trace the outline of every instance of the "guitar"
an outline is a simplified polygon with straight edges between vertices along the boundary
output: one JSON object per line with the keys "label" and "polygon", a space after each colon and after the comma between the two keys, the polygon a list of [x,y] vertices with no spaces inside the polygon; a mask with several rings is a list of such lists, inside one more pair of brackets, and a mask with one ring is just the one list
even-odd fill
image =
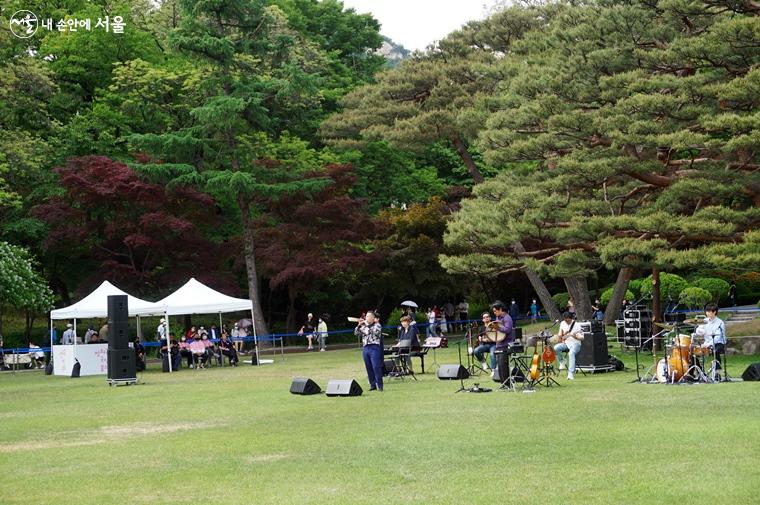
{"label": "guitar", "polygon": [[536,382],[539,376],[539,366],[541,355],[539,354],[536,345],[532,359],[529,373],[529,377],[532,382]]}

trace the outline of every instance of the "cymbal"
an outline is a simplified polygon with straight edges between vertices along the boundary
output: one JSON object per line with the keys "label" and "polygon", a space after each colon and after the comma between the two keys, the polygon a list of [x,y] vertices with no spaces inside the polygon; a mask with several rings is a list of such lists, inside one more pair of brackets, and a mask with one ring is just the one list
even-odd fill
{"label": "cymbal", "polygon": [[676,324],[672,324],[660,322],[656,322],[658,323],[652,323],[655,324],[655,325],[664,329],[671,330],[675,329],[677,325]]}
{"label": "cymbal", "polygon": [[684,323],[694,325],[699,325],[704,323],[704,318],[694,317],[696,318],[688,319],[684,320]]}

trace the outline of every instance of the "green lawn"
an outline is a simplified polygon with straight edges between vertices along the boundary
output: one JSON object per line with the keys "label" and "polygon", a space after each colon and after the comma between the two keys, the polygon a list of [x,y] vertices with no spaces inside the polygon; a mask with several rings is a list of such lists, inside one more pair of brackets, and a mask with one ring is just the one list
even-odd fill
{"label": "green lawn", "polygon": [[[719,504],[759,503],[760,473],[757,456],[760,446],[760,383],[675,386],[629,384],[633,371],[578,377],[572,384],[560,377],[561,388],[540,389],[534,393],[454,394],[459,382],[438,381],[430,372],[417,381],[390,381],[384,393],[368,392],[356,399],[290,395],[288,390],[293,376],[311,376],[324,388],[329,378],[356,377],[366,390],[363,367],[358,349],[286,356],[286,361],[260,367],[216,368],[165,374],[153,363],[136,386],[109,388],[102,376],[76,379],[43,376],[42,372],[0,373],[0,442],[0,470],[3,476],[1,503],[78,504],[170,503],[359,504],[510,504],[514,503],[675,504],[685,500]],[[760,359],[731,357],[730,370],[737,378],[748,364]],[[439,363],[456,363],[456,347],[437,354]]]}

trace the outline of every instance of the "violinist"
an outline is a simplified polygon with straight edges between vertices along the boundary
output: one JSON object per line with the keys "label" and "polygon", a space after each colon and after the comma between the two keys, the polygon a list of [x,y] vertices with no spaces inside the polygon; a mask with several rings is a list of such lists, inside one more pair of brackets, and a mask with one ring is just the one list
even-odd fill
{"label": "violinist", "polygon": [[568,371],[567,380],[573,380],[576,366],[576,356],[581,348],[581,342],[584,338],[583,331],[580,325],[575,321],[572,313],[568,311],[563,313],[563,319],[557,337],[559,342],[553,347],[559,362],[559,370],[565,370],[565,364],[561,354],[565,351],[568,355]]}

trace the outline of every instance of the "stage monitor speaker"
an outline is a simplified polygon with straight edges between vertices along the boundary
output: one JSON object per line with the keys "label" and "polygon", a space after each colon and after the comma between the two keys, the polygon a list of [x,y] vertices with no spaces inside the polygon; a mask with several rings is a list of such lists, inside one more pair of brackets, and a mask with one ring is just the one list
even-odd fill
{"label": "stage monitor speaker", "polygon": [[107,362],[107,378],[110,380],[115,380],[136,379],[136,362],[134,349],[128,348],[126,349],[108,349]]}
{"label": "stage monitor speaker", "polygon": [[107,298],[107,307],[108,319],[114,321],[128,321],[128,297],[125,295],[109,295]]}
{"label": "stage monitor speaker", "polygon": [[315,382],[309,378],[298,377],[294,378],[290,388],[290,393],[298,395],[313,395],[321,393],[321,389],[319,385]]}
{"label": "stage monitor speaker", "polygon": [[576,358],[576,362],[577,366],[586,367],[595,366],[595,367],[608,365],[608,350],[606,334],[603,332],[593,332],[591,333],[584,333],[584,339],[581,343],[581,348]]}
{"label": "stage monitor speaker", "polygon": [[760,363],[754,363],[749,366],[742,374],[742,379],[745,381],[760,381]]}
{"label": "stage monitor speaker", "polygon": [[325,394],[328,396],[361,396],[363,391],[360,385],[354,379],[349,379],[345,380],[329,380]]}
{"label": "stage monitor speaker", "polygon": [[453,365],[441,365],[437,371],[437,377],[441,380],[454,380],[467,379],[470,375],[468,371],[464,366],[457,364]]}

